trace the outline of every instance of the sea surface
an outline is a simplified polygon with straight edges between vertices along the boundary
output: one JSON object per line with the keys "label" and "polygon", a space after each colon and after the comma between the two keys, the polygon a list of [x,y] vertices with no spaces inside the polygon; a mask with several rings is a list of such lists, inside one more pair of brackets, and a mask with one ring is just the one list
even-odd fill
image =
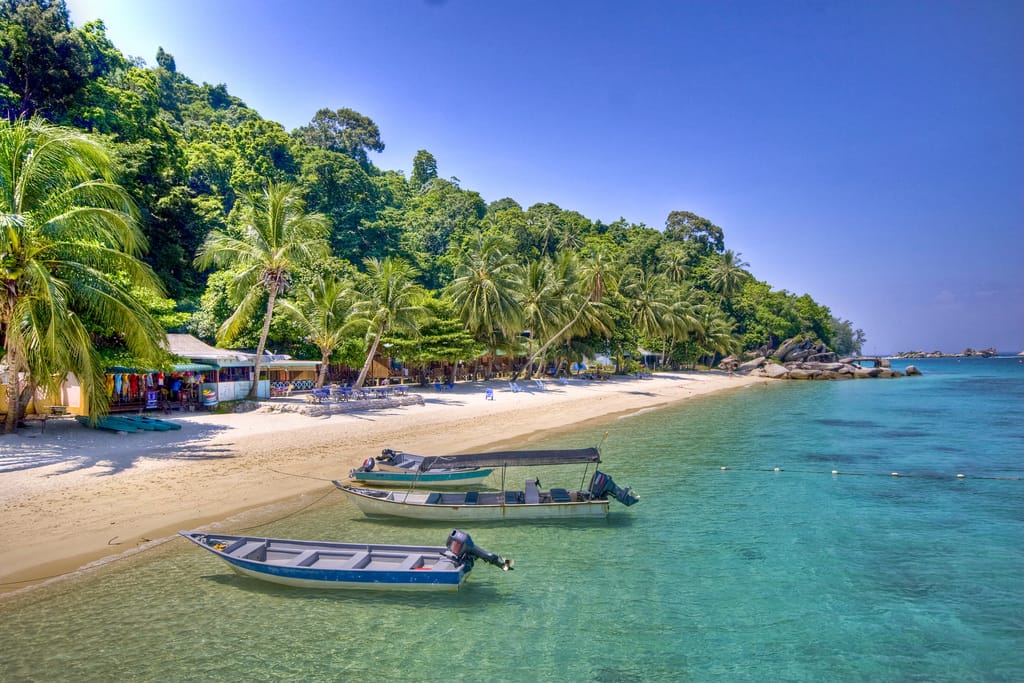
{"label": "sea surface", "polygon": [[[314,591],[273,586],[235,575],[221,562],[181,538],[86,575],[0,601],[0,680],[6,681],[676,681],[1024,681],[1024,365],[1015,358],[918,360],[923,377],[839,382],[779,382],[742,389],[595,425],[546,441],[548,447],[604,445],[601,469],[640,493],[642,502],[628,509],[613,501],[608,521],[568,524],[476,525],[466,529],[480,547],[515,558],[516,570],[507,574],[479,562],[462,592],[432,595]],[[369,521],[326,482],[322,496],[309,496],[308,508],[247,532],[267,536],[442,545],[450,526]],[[582,470],[562,467],[509,473],[516,480],[537,474],[545,486],[581,484]],[[642,379],[623,388],[644,392]]]}

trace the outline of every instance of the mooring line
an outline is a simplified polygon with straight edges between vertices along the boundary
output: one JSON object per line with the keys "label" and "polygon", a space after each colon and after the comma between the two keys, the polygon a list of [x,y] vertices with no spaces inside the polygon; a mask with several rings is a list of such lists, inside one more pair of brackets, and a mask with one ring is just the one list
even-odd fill
{"label": "mooring line", "polygon": [[890,473],[876,473],[854,472],[835,470],[825,471],[794,469],[789,469],[778,467],[764,469],[760,468],[750,468],[722,466],[718,469],[725,471],[736,471],[778,473],[825,474],[836,476],[879,477],[894,478],[913,478],[938,480],[957,479],[991,480],[996,481],[1024,481],[1024,477],[1008,477],[976,475],[969,475],[962,473],[957,473],[953,475],[917,473],[905,473],[894,471]]}

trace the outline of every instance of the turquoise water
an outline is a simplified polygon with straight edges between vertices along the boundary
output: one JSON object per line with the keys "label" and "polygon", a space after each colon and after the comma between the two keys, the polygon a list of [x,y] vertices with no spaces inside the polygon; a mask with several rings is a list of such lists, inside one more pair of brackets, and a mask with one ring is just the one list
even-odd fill
{"label": "turquoise water", "polygon": [[[0,602],[0,678],[4,681],[279,681],[399,681],[429,679],[461,681],[1022,681],[1024,672],[1024,369],[1015,359],[915,360],[925,376],[890,380],[761,385],[637,415],[560,437],[549,445],[595,445],[607,430],[603,469],[641,494],[641,503],[629,509],[614,503],[607,523],[468,527],[478,546],[516,558],[517,570],[507,574],[481,563],[458,594],[425,595],[313,592],[272,586],[240,577],[181,539],[86,576]],[[369,522],[325,483],[324,497],[306,511],[250,532],[275,536],[442,544],[449,527]],[[541,470],[544,485],[578,485],[580,472]]]}

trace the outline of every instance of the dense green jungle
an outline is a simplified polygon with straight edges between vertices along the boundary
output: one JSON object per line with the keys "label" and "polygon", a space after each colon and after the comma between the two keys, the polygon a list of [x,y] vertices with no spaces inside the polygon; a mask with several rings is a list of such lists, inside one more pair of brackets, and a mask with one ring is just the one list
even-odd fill
{"label": "dense green jungle", "polygon": [[[343,91],[294,131],[262,117],[221,84],[197,83],[176,69],[174,57],[160,48],[153,63],[123,53],[107,38],[102,20],[75,27],[62,0],[4,0],[0,5],[0,104],[6,141],[16,134],[32,138],[20,148],[6,142],[0,160],[16,170],[2,176],[5,225],[8,229],[0,247],[5,282],[3,328],[7,360],[13,363],[14,327],[41,325],[39,315],[19,313],[19,302],[41,288],[28,282],[26,264],[36,264],[68,286],[66,313],[80,320],[88,340],[104,363],[128,362],[146,351],[128,325],[141,325],[144,333],[189,332],[210,343],[332,361],[332,366],[365,367],[382,348],[409,365],[506,354],[523,359],[527,372],[605,353],[628,372],[644,357],[672,367],[705,364],[802,335],[841,354],[859,351],[865,335],[807,294],[797,295],[757,279],[714,222],[679,207],[657,228],[620,218],[609,224],[548,202],[523,208],[512,196],[487,200],[455,178],[438,173],[443,164],[424,148],[411,159],[411,173],[378,168],[371,157],[384,149],[385,135],[368,115],[343,107]],[[18,204],[19,170],[30,171],[33,145],[68,132],[94,142],[109,159],[91,168],[124,193],[121,211],[139,234],[115,239],[90,224],[69,239],[66,206],[45,224],[42,211]],[[75,302],[82,279],[67,269],[92,245],[131,255],[130,242],[149,277],[137,277],[130,260],[95,258],[89,274],[137,309],[134,318],[111,319],[107,304]],[[74,188],[82,158],[70,153],[39,177],[51,192],[59,176]],[[69,244],[58,266],[39,255],[56,244]],[[74,369],[76,360],[49,358],[47,372]],[[30,122],[52,126],[27,133]],[[88,197],[66,200],[90,207]]]}

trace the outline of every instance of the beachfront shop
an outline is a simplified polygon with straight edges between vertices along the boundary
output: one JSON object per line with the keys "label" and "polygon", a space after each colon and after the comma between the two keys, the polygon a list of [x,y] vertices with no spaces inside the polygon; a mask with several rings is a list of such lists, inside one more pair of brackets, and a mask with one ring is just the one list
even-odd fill
{"label": "beachfront shop", "polygon": [[215,405],[216,368],[210,364],[178,363],[169,371],[140,370],[136,368],[116,366],[107,370],[105,380],[110,412],[140,412],[146,410],[195,410],[197,406],[211,407]]}

